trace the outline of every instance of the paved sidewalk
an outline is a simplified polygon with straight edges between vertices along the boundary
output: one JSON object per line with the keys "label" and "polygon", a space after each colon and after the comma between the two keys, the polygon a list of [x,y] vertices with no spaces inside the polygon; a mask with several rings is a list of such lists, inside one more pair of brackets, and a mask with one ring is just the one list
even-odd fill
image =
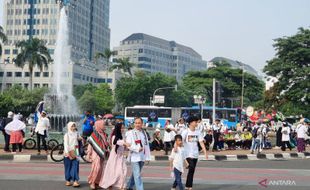
{"label": "paved sidewalk", "polygon": [[[227,150],[216,152],[208,151],[208,156],[207,160],[203,154],[199,155],[199,160],[210,161],[229,161],[252,160],[256,160],[267,159],[271,160],[278,159],[295,159],[299,158],[302,159],[306,158],[310,158],[310,147],[307,148],[305,153],[297,153],[295,149],[291,151],[287,150],[288,151],[283,151],[280,149],[275,149],[275,148],[267,150],[263,150],[260,154],[250,154],[250,150]],[[37,155],[37,150],[28,150],[24,149],[23,152],[15,154],[4,152],[1,148],[0,153],[0,160],[7,160],[17,162],[41,161],[52,162],[49,155],[48,155],[43,151],[41,151],[41,155]],[[165,155],[164,151],[152,151],[151,161],[167,161],[169,156]]]}

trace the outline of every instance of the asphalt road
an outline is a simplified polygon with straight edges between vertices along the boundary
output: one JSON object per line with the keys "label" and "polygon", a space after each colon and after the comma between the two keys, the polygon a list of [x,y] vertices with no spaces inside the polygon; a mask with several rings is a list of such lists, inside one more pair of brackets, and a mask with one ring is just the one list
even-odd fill
{"label": "asphalt road", "polygon": [[[274,189],[289,190],[291,189],[310,190],[310,159],[297,159],[295,160],[271,160],[222,162],[215,161],[199,162],[195,175],[194,190],[217,189],[229,190]],[[6,162],[2,161],[0,164],[0,190],[33,190],[40,189],[44,190],[73,189],[64,186],[63,168],[63,164],[40,162],[42,163],[20,163]],[[154,162],[144,168],[142,175],[146,190],[167,190],[171,188],[172,179],[169,177],[168,162]],[[86,181],[90,168],[90,164],[81,164],[80,169],[81,187],[78,189],[89,189],[88,185]],[[183,184],[186,180],[183,178]],[[183,177],[187,175],[185,173]]]}

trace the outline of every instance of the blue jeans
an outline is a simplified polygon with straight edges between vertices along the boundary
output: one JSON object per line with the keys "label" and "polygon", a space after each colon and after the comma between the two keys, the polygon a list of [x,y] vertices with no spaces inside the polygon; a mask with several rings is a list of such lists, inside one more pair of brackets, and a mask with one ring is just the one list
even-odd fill
{"label": "blue jeans", "polygon": [[127,188],[132,189],[133,189],[134,184],[136,186],[136,190],[144,190],[143,184],[141,176],[141,171],[144,165],[144,162],[142,161],[138,162],[131,162],[132,172],[132,174],[128,182],[127,187]]}
{"label": "blue jeans", "polygon": [[256,149],[257,147],[258,149],[259,152],[260,150],[261,146],[260,148],[261,144],[260,139],[253,139],[252,144],[251,150],[254,152]]}
{"label": "blue jeans", "polygon": [[174,172],[175,180],[173,184],[173,188],[176,188],[178,185],[179,189],[180,190],[184,190],[184,187],[182,183],[182,177],[181,179],[182,171],[181,173],[178,169],[174,168]]}
{"label": "blue jeans", "polygon": [[65,180],[68,181],[79,181],[79,161],[77,159],[71,160],[69,158],[65,157],[64,160],[65,176]]}

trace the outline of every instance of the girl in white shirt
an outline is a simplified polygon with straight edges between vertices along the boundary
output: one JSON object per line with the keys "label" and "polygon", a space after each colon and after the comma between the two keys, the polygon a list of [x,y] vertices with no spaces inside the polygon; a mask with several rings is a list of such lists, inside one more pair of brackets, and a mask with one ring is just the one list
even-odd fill
{"label": "girl in white shirt", "polygon": [[283,126],[281,131],[282,135],[282,148],[281,146],[282,151],[285,151],[286,149],[286,144],[287,146],[291,151],[292,149],[292,148],[290,144],[290,128],[286,122],[283,122]]}

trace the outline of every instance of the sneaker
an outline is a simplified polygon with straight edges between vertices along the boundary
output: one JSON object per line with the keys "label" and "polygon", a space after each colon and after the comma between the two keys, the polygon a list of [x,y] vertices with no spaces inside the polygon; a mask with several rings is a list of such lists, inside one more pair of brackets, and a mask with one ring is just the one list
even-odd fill
{"label": "sneaker", "polygon": [[171,188],[171,190],[176,190],[176,188]]}
{"label": "sneaker", "polygon": [[37,151],[37,155],[40,155],[42,153],[38,152]]}
{"label": "sneaker", "polygon": [[66,181],[65,185],[67,186],[71,186],[72,185],[70,181]]}
{"label": "sneaker", "polygon": [[77,182],[79,181],[74,181],[73,186],[74,187],[79,187],[81,185]]}

